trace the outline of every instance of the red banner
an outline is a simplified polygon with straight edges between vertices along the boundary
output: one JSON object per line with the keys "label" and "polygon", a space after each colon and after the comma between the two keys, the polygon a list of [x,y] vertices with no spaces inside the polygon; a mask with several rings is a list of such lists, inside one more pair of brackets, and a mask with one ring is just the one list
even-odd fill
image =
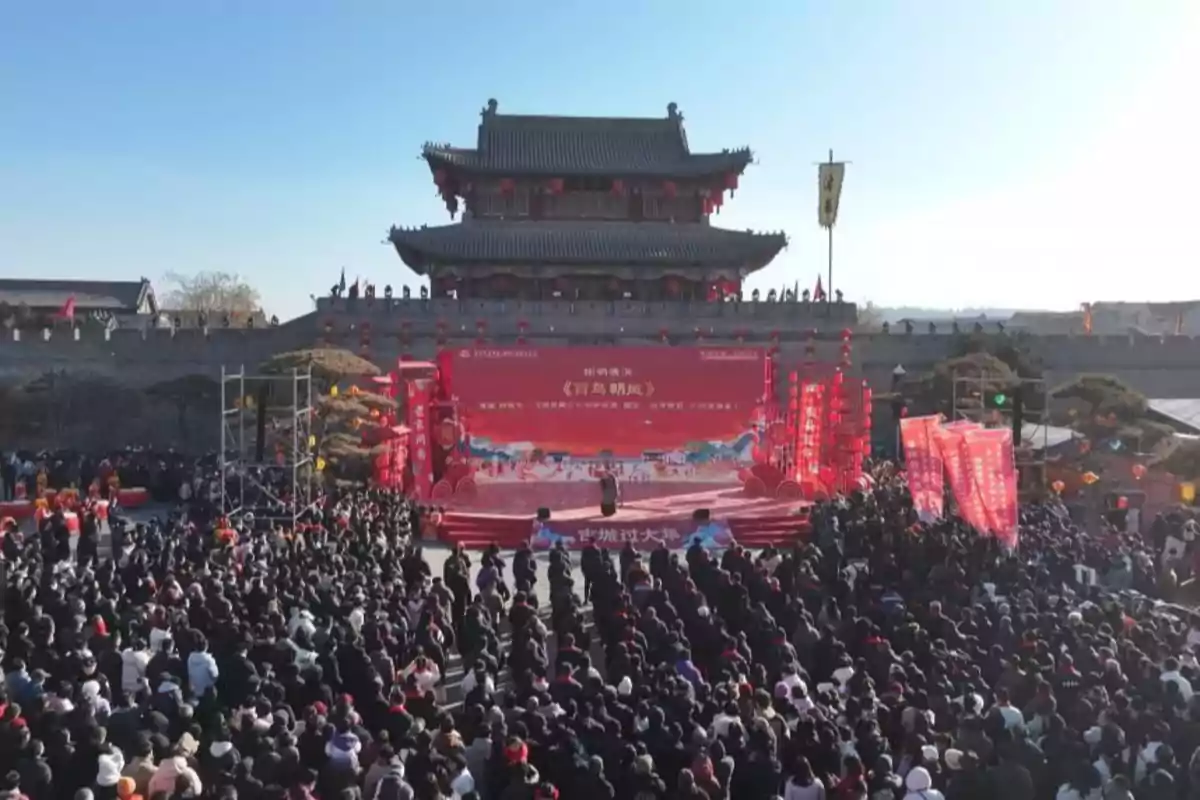
{"label": "red banner", "polygon": [[941,517],[944,509],[943,452],[936,437],[938,433],[941,419],[939,415],[901,419],[900,424],[901,437],[905,458],[905,473],[914,508],[922,521],[928,522]]}
{"label": "red banner", "polygon": [[743,451],[749,456],[752,431],[764,413],[763,378],[767,368],[765,351],[757,348],[471,348],[448,351],[438,358],[444,384],[469,434],[476,457],[511,459],[533,450],[580,458],[642,458],[649,452],[684,451],[689,463],[706,462],[708,457],[737,460]]}
{"label": "red banner", "polygon": [[966,430],[962,435],[965,457],[969,460],[972,484],[971,488],[982,511],[982,525],[975,525],[981,530],[991,531],[1007,548],[1015,548],[1018,540],[1018,519],[1017,482],[1011,430],[1007,428],[983,429]]}
{"label": "red banner", "polygon": [[433,381],[428,379],[407,380],[408,424],[410,429],[411,443],[409,448],[413,479],[412,492],[416,499],[423,500],[429,498],[433,483],[431,434],[429,412],[433,389]]}
{"label": "red banner", "polygon": [[817,480],[821,470],[825,427],[823,418],[824,396],[824,386],[819,383],[806,383],[800,387],[798,430],[797,481],[803,484],[805,480]]}

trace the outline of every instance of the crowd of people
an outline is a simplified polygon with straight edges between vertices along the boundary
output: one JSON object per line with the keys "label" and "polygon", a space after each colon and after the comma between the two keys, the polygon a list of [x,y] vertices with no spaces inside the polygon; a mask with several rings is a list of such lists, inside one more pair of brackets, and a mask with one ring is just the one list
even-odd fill
{"label": "crowd of people", "polygon": [[1200,797],[1200,670],[1195,659],[1200,623],[1191,611],[1155,601],[1161,558],[1139,534],[1114,527],[1083,531],[1054,503],[1022,509],[1020,549],[1009,553],[955,519],[919,524],[900,476],[881,477],[873,490],[819,505],[808,541],[766,550],[583,550],[450,552],[436,571],[420,547],[414,506],[396,493],[346,490],[329,497],[293,528],[267,520],[196,520],[186,512],[136,525],[115,518],[110,552],[99,546],[98,521],[85,517],[77,548],[56,516],[36,531],[4,530],[0,702],[0,800],[156,800],[182,798],[322,800],[663,800],[1114,800]]}

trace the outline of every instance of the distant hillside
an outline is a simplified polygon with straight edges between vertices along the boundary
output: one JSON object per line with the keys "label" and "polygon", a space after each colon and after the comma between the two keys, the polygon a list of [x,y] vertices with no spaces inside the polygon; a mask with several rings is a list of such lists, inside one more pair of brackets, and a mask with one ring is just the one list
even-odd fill
{"label": "distant hillside", "polygon": [[915,307],[877,307],[876,311],[889,323],[894,323],[904,319],[917,320],[933,320],[985,318],[989,320],[1005,320],[1021,309],[983,308],[943,309]]}

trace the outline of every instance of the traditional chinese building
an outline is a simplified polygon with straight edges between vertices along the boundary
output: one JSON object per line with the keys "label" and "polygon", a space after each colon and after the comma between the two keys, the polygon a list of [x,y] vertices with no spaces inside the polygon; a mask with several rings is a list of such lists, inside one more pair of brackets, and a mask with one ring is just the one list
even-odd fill
{"label": "traditional chinese building", "polygon": [[694,154],[689,147],[681,113],[673,102],[661,118],[570,117],[500,114],[496,100],[489,100],[481,119],[474,148],[426,143],[422,153],[451,218],[461,213],[461,221],[450,225],[390,230],[390,241],[407,266],[420,275],[429,276],[433,298],[551,300],[705,300],[738,293],[746,277],[767,265],[787,243],[784,234],[726,230],[710,224],[710,219],[734,193],[753,156],[748,148]]}

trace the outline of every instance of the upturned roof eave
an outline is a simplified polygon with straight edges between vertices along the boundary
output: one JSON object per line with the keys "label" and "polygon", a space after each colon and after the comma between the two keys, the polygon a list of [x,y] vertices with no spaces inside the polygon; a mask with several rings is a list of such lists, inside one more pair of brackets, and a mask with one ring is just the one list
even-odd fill
{"label": "upturned roof eave", "polygon": [[[713,268],[747,266],[752,272],[762,269],[771,263],[788,243],[786,234],[746,232],[745,253],[731,258],[715,258],[698,262],[688,262],[684,258],[667,256],[659,258],[598,260],[592,257],[557,256],[553,257],[532,255],[511,258],[490,256],[477,256],[439,252],[438,248],[412,242],[412,238],[426,232],[427,228],[404,229],[393,227],[389,233],[388,241],[401,259],[415,274],[425,276],[431,263],[451,263],[463,265],[484,264],[492,266],[517,265],[535,263],[550,265],[577,266],[607,263],[624,266]],[[460,224],[440,227],[447,229],[458,228]]]}
{"label": "upturned roof eave", "polygon": [[509,167],[499,167],[486,163],[477,150],[427,146],[421,153],[432,175],[440,168],[468,176],[475,175],[483,177],[518,177],[525,176],[541,178],[602,177],[617,179],[633,179],[641,177],[683,180],[722,176],[731,173],[741,176],[753,160],[753,154],[747,149],[726,152],[690,154],[677,164],[639,168],[611,169],[588,169],[534,166],[528,166],[517,169]]}

